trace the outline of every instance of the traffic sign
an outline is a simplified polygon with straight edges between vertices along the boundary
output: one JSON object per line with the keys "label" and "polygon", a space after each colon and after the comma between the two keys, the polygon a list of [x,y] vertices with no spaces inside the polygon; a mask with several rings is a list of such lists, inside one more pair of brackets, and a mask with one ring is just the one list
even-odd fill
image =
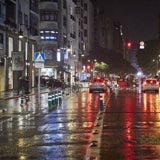
{"label": "traffic sign", "polygon": [[45,53],[43,52],[35,52],[35,60],[33,61],[40,63],[44,63],[45,59]]}
{"label": "traffic sign", "polygon": [[34,56],[35,68],[44,68],[45,57],[45,53],[43,52],[35,52]]}

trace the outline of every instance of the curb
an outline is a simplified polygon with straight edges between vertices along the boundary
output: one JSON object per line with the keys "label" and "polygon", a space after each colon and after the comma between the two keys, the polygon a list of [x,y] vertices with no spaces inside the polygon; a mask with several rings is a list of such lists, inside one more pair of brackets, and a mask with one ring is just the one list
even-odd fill
{"label": "curb", "polygon": [[100,152],[101,142],[101,138],[103,130],[103,123],[104,117],[107,107],[107,105],[110,99],[111,93],[109,93],[107,98],[105,102],[104,103],[104,111],[99,111],[97,115],[96,122],[95,120],[94,126],[92,130],[92,133],[90,142],[86,153],[85,160],[100,160]]}

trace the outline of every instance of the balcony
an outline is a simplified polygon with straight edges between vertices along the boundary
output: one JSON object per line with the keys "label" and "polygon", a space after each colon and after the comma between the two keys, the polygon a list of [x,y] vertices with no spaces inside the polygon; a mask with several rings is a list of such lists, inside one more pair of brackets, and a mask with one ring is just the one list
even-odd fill
{"label": "balcony", "polygon": [[58,2],[46,1],[41,1],[41,3],[39,5],[39,9],[42,10],[54,10],[58,11]]}

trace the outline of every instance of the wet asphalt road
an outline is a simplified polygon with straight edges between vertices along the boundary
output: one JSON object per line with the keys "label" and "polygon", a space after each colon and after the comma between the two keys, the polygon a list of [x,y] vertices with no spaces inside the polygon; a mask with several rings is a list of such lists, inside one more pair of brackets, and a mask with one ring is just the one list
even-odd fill
{"label": "wet asphalt road", "polygon": [[100,148],[100,156],[96,155],[101,160],[146,160],[150,159],[154,160],[158,160],[160,156],[160,95],[153,93],[138,93],[137,91],[125,90],[117,90],[112,92],[110,96],[107,92],[103,98],[111,97],[105,107],[105,113],[103,113],[104,118],[102,126],[103,127],[102,134],[101,143],[94,147],[89,146],[91,140],[94,140],[92,130],[95,126],[95,122],[99,111],[99,98],[98,94],[90,94],[87,90],[80,93],[64,96],[63,95],[62,104],[54,107],[48,107],[48,95],[46,94],[41,95],[41,105],[37,104],[37,96],[31,96],[29,102],[23,101],[23,106],[21,98],[4,101],[0,101],[0,105],[7,108],[5,113],[0,113],[0,160],[78,160],[82,160],[86,159],[87,149],[94,151]]}
{"label": "wet asphalt road", "polygon": [[106,109],[105,118],[104,116],[103,133],[102,138],[100,159],[103,160],[160,160],[160,94],[150,93],[140,93],[129,91],[124,90],[118,91],[112,93],[109,104]]}
{"label": "wet asphalt road", "polygon": [[86,153],[92,133],[92,129],[98,112],[99,112],[99,98],[98,94],[90,94],[85,91],[77,94],[73,94],[68,96],[64,96],[62,100],[62,104],[55,107],[48,106],[48,95],[46,94],[41,95],[41,105],[38,105],[36,96],[31,96],[28,102],[26,99],[14,99],[6,101],[1,101],[1,106],[6,107],[6,112],[0,114],[0,159],[5,160],[84,160]]}

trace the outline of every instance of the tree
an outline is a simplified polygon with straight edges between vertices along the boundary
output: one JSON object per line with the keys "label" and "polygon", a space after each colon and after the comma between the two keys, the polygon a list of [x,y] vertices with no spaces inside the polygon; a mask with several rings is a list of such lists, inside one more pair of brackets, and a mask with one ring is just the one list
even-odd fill
{"label": "tree", "polygon": [[99,62],[103,62],[107,64],[108,66],[107,70],[107,74],[119,74],[117,75],[131,74],[131,73],[135,74],[137,70],[130,64],[130,62],[123,58],[123,55],[121,53],[113,51],[114,50],[110,50],[103,48],[99,47],[99,48],[97,47],[96,49],[92,51],[88,57],[85,57],[87,62],[87,59],[96,59],[98,63]]}
{"label": "tree", "polygon": [[96,62],[94,65],[94,68],[95,70],[100,72],[101,76],[102,76],[104,72],[105,74],[108,68],[109,70],[109,65],[106,63],[102,62],[98,63],[100,62]]}

